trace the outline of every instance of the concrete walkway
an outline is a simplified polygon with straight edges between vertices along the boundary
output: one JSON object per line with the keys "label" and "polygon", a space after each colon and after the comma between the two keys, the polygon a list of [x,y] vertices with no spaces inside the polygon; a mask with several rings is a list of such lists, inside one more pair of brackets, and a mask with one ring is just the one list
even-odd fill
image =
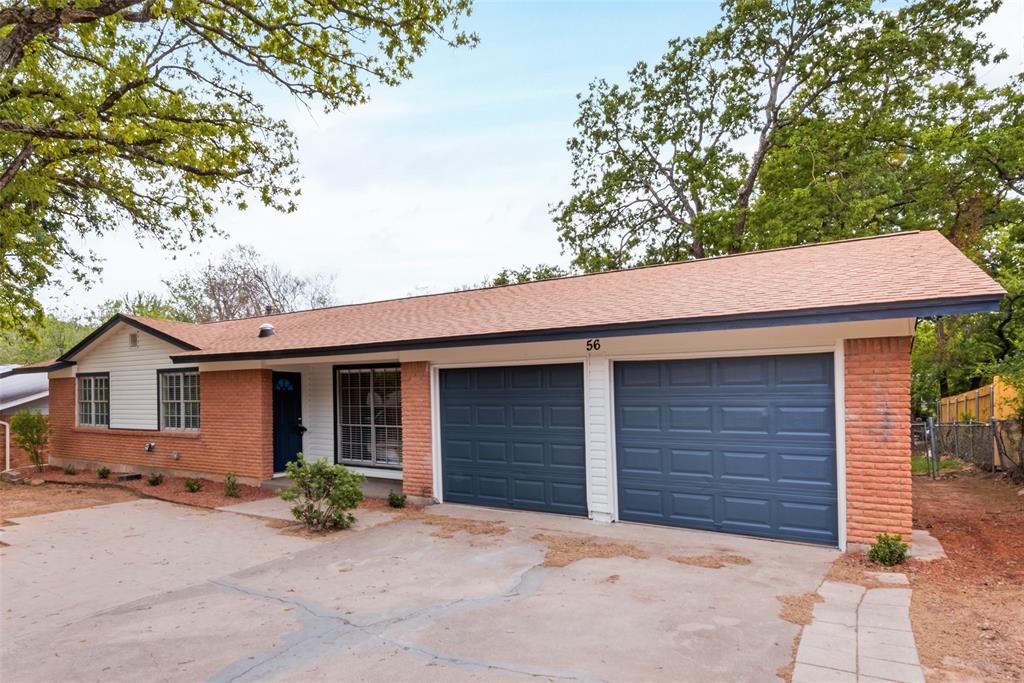
{"label": "concrete walkway", "polygon": [[[900,683],[924,683],[924,675],[919,660],[909,614],[911,591],[909,587],[878,588],[866,589],[859,585],[827,581],[817,590],[823,601],[815,606],[812,623],[804,629],[797,654],[792,683],[875,683],[881,681],[892,681]],[[907,577],[902,574],[885,574],[888,581],[908,586]]]}

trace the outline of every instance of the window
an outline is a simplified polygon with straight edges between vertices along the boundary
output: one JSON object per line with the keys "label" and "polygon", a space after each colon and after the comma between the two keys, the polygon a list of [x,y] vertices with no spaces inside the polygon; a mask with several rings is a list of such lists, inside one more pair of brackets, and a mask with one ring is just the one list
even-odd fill
{"label": "window", "polygon": [[109,374],[100,374],[78,375],[78,424],[88,426],[109,426]]}
{"label": "window", "polygon": [[337,368],[336,377],[337,461],[348,464],[399,468],[402,463],[401,388],[401,370],[396,367],[377,368]]}
{"label": "window", "polygon": [[197,370],[188,370],[184,371],[160,372],[159,392],[160,396],[160,429],[171,430],[198,430],[200,426],[199,399],[199,374]]}

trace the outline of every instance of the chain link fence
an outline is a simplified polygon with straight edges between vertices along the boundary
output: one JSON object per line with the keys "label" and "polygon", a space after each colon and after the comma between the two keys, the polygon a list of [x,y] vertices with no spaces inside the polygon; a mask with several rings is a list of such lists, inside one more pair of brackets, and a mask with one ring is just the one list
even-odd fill
{"label": "chain link fence", "polygon": [[937,423],[930,419],[926,422],[912,423],[912,447],[914,454],[925,456],[928,460],[930,473],[934,476],[938,474],[940,459],[945,458],[955,458],[986,471],[1004,470],[1016,481],[1024,481],[1024,435],[1020,421],[1015,419],[993,420],[984,422]]}

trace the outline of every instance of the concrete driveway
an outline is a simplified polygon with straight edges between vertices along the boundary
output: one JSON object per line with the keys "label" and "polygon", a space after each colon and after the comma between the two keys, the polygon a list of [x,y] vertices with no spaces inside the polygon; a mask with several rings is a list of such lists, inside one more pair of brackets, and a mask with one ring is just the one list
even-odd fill
{"label": "concrete driveway", "polygon": [[[103,681],[505,681],[647,681],[776,680],[775,671],[791,662],[793,639],[800,627],[780,619],[778,597],[816,590],[836,550],[699,532],[632,525],[604,525],[581,519],[445,505],[432,507],[424,516],[368,512],[361,527],[317,541],[284,534],[260,519],[227,512],[203,511],[156,501],[141,500],[26,518],[3,530],[0,588],[3,622],[0,678],[7,683],[48,680]],[[750,562],[710,568],[669,559],[735,555]],[[605,543],[617,543],[625,554],[605,558]],[[569,553],[551,560],[544,564],[550,548]],[[456,521],[438,526],[436,514]]]}

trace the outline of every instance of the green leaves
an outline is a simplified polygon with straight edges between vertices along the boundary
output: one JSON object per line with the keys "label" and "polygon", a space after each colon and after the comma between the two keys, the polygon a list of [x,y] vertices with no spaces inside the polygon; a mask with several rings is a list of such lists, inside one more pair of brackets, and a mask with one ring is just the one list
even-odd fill
{"label": "green leaves", "polygon": [[411,66],[432,39],[455,45],[473,45],[476,37],[459,30],[459,19],[470,12],[470,0],[306,0],[300,3],[289,0],[77,0],[67,3],[35,2],[0,6],[0,255],[0,329],[7,331],[41,315],[35,292],[54,281],[61,269],[77,280],[93,276],[92,262],[70,237],[99,235],[118,223],[132,226],[138,238],[152,238],[163,248],[180,249],[217,231],[213,215],[222,206],[246,207],[254,200],[284,212],[293,210],[299,179],[294,136],[285,123],[267,115],[249,85],[262,78],[299,99],[329,110],[365,102],[374,84],[394,85],[411,76]]}
{"label": "green leaves", "polygon": [[1024,186],[1024,123],[1020,77],[1000,88],[979,85],[975,72],[1002,58],[976,30],[1000,3],[991,1],[923,0],[892,8],[851,0],[840,2],[725,1],[721,23],[702,37],[673,40],[657,65],[637,64],[623,87],[598,79],[581,98],[576,134],[567,144],[573,160],[573,195],[551,209],[561,239],[579,269],[593,271],[909,229],[938,228],[980,263],[994,269],[997,252],[979,246],[988,230],[1019,223]]}

